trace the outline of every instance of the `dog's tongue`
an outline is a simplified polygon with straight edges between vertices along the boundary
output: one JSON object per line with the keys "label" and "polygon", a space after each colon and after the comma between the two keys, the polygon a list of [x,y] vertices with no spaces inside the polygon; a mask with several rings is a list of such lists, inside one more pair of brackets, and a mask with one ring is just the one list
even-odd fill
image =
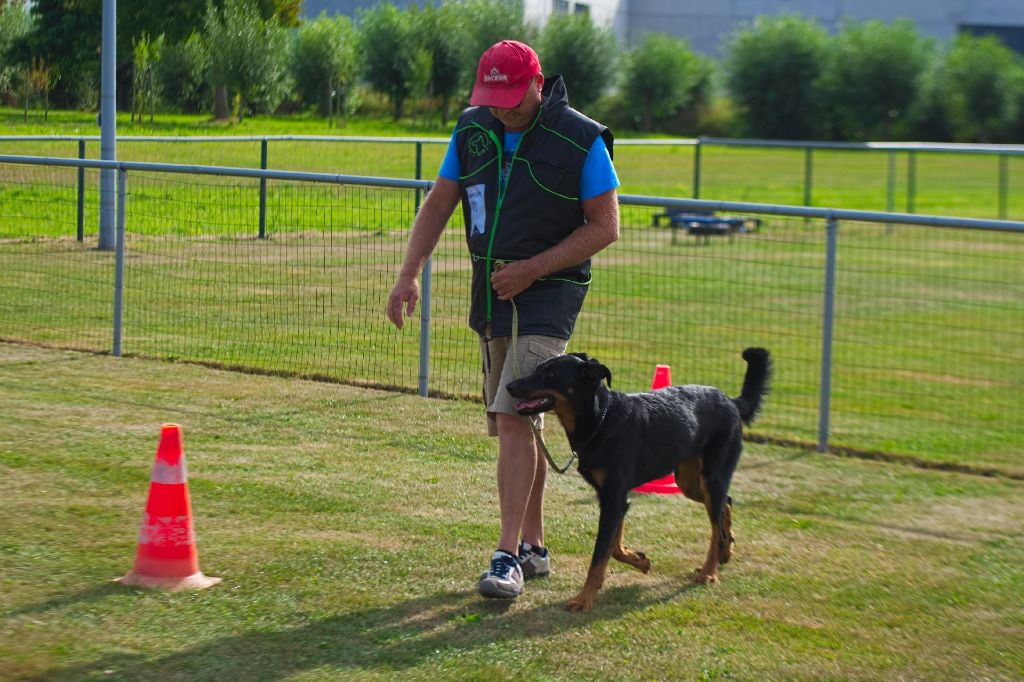
{"label": "dog's tongue", "polygon": [[543,401],[540,399],[534,399],[532,400],[526,400],[520,401],[515,404],[515,409],[520,411],[532,409],[536,408],[541,405]]}

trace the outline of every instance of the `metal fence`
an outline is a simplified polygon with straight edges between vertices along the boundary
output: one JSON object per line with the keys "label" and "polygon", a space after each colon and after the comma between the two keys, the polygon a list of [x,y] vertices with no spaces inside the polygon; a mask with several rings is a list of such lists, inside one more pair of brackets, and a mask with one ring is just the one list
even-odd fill
{"label": "metal fence", "polygon": [[[615,149],[624,192],[680,197],[728,199],[803,206],[836,206],[864,210],[1024,220],[1024,145],[912,143],[841,143],[758,140],[702,137],[694,139],[616,140]],[[119,136],[118,153],[121,160],[254,168],[347,173],[353,175],[433,179],[443,155],[447,137],[372,137],[293,135],[283,136]],[[39,135],[35,136],[0,136],[0,153],[86,158],[98,158],[99,137]]]}
{"label": "metal fence", "polygon": [[[676,383],[711,383],[735,395],[742,379],[741,349],[756,344],[772,349],[778,370],[769,407],[753,432],[766,437],[907,455],[934,461],[1019,470],[1024,441],[1019,399],[1024,382],[1024,223],[623,195],[621,240],[595,258],[595,276],[570,349],[589,352],[612,368],[616,389],[644,390],[656,364],[671,364]],[[0,156],[0,339],[60,347],[162,358],[467,398],[481,395],[477,342],[465,323],[470,270],[459,216],[454,217],[424,275],[422,316],[400,332],[384,320],[384,303],[403,256],[409,225],[429,182],[268,170]],[[119,172],[119,232],[115,253],[96,250],[96,228],[88,220],[78,236],[79,214],[94,215],[98,200],[97,173],[106,168]],[[716,236],[694,236],[684,219],[664,228],[667,210],[727,212],[747,219],[743,229]]]}

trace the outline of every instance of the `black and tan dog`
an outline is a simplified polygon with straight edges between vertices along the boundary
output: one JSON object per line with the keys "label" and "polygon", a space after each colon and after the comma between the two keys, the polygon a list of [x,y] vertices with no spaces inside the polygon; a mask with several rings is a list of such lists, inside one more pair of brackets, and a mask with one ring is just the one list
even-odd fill
{"label": "black and tan dog", "polygon": [[701,583],[717,583],[719,566],[731,558],[734,536],[731,529],[731,499],[727,492],[742,449],[742,423],[752,423],[769,388],[772,361],[766,349],[748,348],[742,354],[748,365],[740,397],[730,398],[717,388],[699,385],[673,386],[647,393],[627,394],[611,390],[611,370],[586,354],[565,354],[542,363],[530,376],[508,383],[508,392],[519,400],[515,409],[524,416],[552,410],[559,417],[574,452],[579,455],[578,471],[598,493],[600,516],[596,541],[586,581],[580,593],[566,604],[572,611],[588,611],[604,581],[609,556],[647,572],[651,561],[642,553],[626,549],[622,543],[623,521],[628,508],[628,492],[637,486],[673,472],[678,485],[687,497],[705,505],[712,527],[710,546],[703,566],[695,570],[694,581]]}

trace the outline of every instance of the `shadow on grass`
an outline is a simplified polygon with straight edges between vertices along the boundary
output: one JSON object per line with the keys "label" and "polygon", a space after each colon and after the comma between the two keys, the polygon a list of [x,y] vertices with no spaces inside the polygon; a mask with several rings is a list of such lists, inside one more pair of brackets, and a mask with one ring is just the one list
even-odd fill
{"label": "shadow on grass", "polygon": [[112,581],[111,582],[92,587],[72,594],[63,594],[57,595],[47,600],[1,613],[0,618],[12,618],[21,616],[41,614],[52,610],[89,602],[124,593],[124,587]]}
{"label": "shadow on grass", "polygon": [[[635,586],[612,588],[602,591],[597,606],[586,615],[565,612],[562,600],[519,610],[513,602],[504,600],[483,600],[473,591],[444,593],[325,618],[300,627],[278,630],[254,630],[217,638],[155,658],[144,654],[113,653],[81,665],[51,668],[31,680],[79,680],[89,678],[145,680],[187,679],[192,680],[277,680],[311,670],[323,669],[352,674],[363,672],[389,673],[410,669],[431,658],[446,660],[511,640],[545,640],[598,622],[616,620],[634,611],[657,605],[695,588],[691,583],[666,590]],[[96,588],[82,593],[86,599],[105,595],[108,588]]]}

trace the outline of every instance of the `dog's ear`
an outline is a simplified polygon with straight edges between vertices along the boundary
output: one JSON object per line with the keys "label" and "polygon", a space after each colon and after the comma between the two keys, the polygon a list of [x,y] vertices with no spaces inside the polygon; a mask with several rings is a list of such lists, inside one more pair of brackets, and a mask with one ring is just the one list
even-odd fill
{"label": "dog's ear", "polygon": [[612,381],[612,375],[610,369],[596,360],[592,359],[588,359],[583,369],[583,375],[586,381],[591,384],[598,384],[602,379],[606,379],[609,387],[611,387]]}

